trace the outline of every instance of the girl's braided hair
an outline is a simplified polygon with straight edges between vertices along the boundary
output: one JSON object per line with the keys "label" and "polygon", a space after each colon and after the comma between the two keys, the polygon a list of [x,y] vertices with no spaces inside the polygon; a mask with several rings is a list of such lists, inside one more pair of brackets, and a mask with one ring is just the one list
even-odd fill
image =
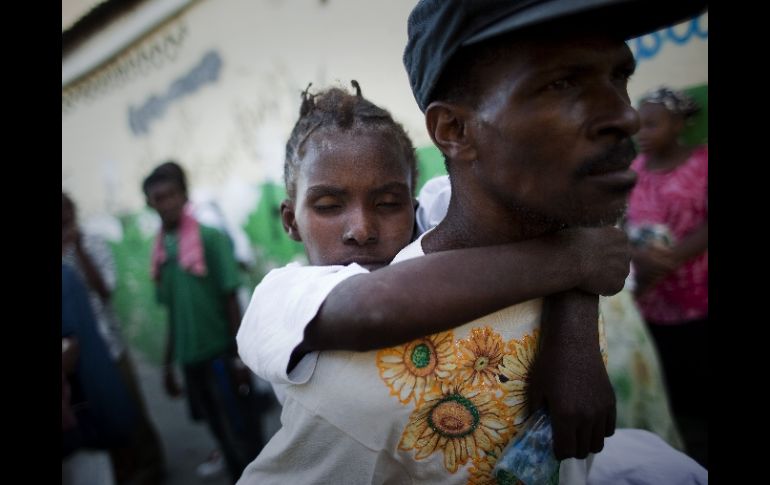
{"label": "girl's braided hair", "polygon": [[311,135],[320,133],[327,130],[348,131],[367,133],[378,133],[396,143],[401,153],[411,169],[412,186],[416,185],[417,167],[415,151],[412,143],[401,124],[395,121],[387,110],[379,107],[363,97],[359,83],[353,79],[351,83],[356,92],[352,95],[340,88],[331,88],[316,94],[309,94],[310,83],[301,94],[300,116],[293,129],[286,146],[286,155],[284,169],[284,179],[288,196],[293,200],[296,195],[296,183],[301,161],[304,155],[304,145]]}

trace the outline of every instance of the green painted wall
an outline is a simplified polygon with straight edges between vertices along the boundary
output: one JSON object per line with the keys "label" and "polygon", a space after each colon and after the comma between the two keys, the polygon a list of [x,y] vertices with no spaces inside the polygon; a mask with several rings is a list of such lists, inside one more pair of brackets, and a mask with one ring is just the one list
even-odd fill
{"label": "green painted wall", "polygon": [[149,262],[154,236],[146,236],[140,229],[140,215],[128,215],[120,218],[123,231],[123,238],[120,242],[111,244],[115,258],[118,277],[116,290],[113,296],[113,303],[122,323],[124,336],[133,347],[138,349],[153,362],[158,364],[162,363],[163,349],[167,327],[166,309],[155,302],[155,289],[150,279]]}
{"label": "green painted wall", "polygon": [[442,154],[434,145],[418,148],[416,151],[418,159],[418,181],[416,189],[417,194],[427,181],[436,176],[446,174],[444,159]]}
{"label": "green painted wall", "polygon": [[694,118],[691,125],[687,127],[683,135],[684,142],[691,146],[695,145],[708,144],[708,85],[705,84],[688,88],[684,90],[688,95],[692,96],[699,105],[701,110]]}

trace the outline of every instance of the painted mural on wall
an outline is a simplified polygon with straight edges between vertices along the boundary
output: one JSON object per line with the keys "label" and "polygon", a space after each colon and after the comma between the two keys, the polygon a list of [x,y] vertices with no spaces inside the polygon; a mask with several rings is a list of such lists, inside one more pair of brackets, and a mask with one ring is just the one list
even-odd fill
{"label": "painted mural on wall", "polygon": [[79,81],[66,86],[62,91],[62,116],[68,114],[79,104],[93,102],[101,96],[105,95],[138,78],[175,60],[182,46],[188,35],[187,25],[183,22],[178,22],[165,29],[152,39],[116,57],[96,72]]}
{"label": "painted mural on wall", "polygon": [[147,135],[150,130],[150,124],[154,119],[163,117],[168,106],[173,102],[193,93],[206,84],[216,82],[219,77],[222,65],[222,59],[217,51],[213,50],[206,53],[198,64],[188,73],[172,82],[166,93],[158,95],[153,94],[140,107],[130,106],[128,110],[129,127],[135,136]]}
{"label": "painted mural on wall", "polygon": [[708,28],[705,15],[700,15],[685,23],[648,34],[630,41],[629,45],[636,60],[640,64],[657,56],[664,47],[666,43],[672,43],[679,46],[684,45],[696,39],[708,40]]}

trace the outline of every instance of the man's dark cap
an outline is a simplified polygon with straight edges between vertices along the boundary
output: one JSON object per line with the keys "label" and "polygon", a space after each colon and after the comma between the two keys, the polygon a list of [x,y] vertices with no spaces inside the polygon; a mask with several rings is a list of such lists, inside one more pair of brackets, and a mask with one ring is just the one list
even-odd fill
{"label": "man's dark cap", "polygon": [[459,49],[491,38],[554,22],[568,22],[572,25],[585,25],[589,31],[602,32],[611,32],[625,39],[635,38],[699,15],[707,9],[707,0],[450,0],[420,0],[408,18],[408,39],[403,59],[414,95],[421,110],[425,111],[431,94],[448,62]]}

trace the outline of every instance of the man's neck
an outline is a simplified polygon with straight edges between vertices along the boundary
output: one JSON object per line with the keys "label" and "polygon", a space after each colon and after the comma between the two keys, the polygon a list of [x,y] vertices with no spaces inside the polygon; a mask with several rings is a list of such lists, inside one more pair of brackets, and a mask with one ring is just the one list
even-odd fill
{"label": "man's neck", "polygon": [[512,209],[500,210],[492,210],[477,204],[466,204],[456,199],[453,194],[446,217],[435,229],[424,237],[422,241],[422,246],[425,253],[473,247],[478,247],[510,243],[534,238],[559,229],[561,225],[554,222],[547,222],[540,218],[526,212]]}

